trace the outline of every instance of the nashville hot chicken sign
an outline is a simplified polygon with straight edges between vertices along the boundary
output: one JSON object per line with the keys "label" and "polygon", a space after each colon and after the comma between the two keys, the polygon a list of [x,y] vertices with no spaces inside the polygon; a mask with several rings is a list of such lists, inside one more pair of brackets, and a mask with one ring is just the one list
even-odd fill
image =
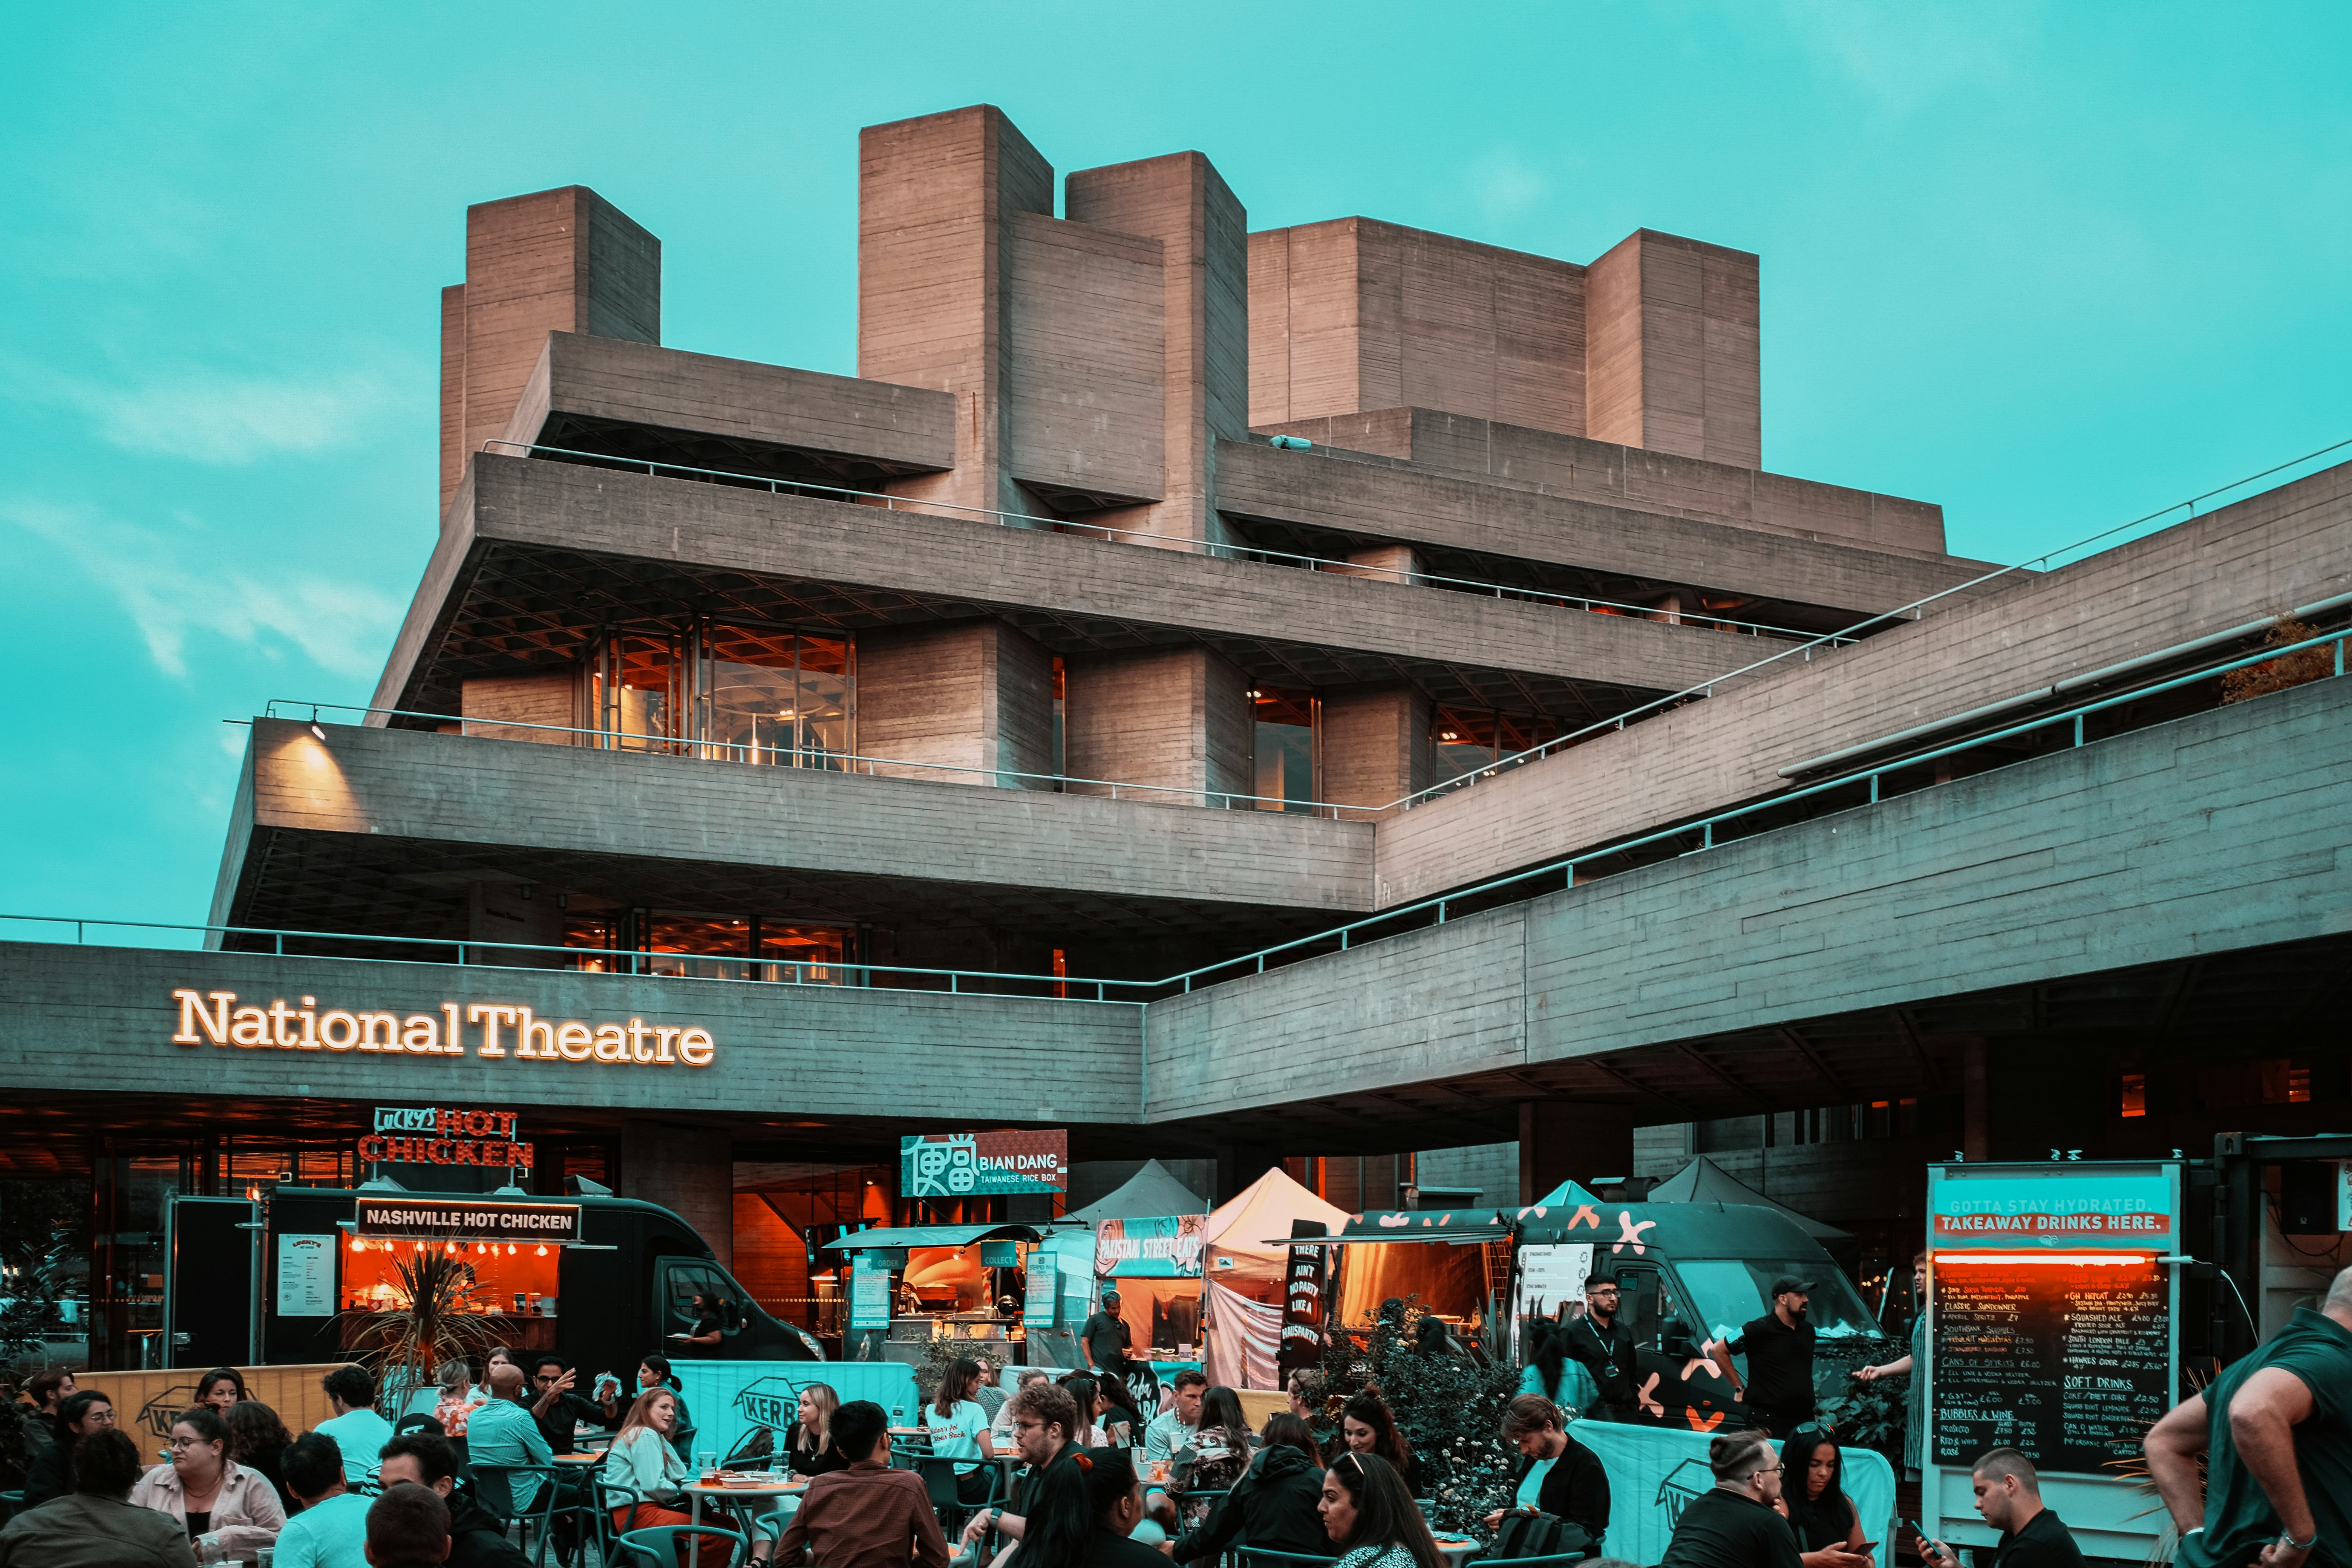
{"label": "nashville hot chicken sign", "polygon": [[299,1006],[276,997],[267,1005],[241,1001],[234,992],[180,988],[171,993],[178,1009],[177,1045],[264,1049],[452,1057],[476,1057],[651,1066],[708,1067],[715,1060],[716,1042],[706,1028],[650,1024],[639,1017],[598,1023],[538,1017],[530,1006],[494,1003],[443,1003],[435,1013],[402,1013],[318,1007],[315,996],[301,995]]}

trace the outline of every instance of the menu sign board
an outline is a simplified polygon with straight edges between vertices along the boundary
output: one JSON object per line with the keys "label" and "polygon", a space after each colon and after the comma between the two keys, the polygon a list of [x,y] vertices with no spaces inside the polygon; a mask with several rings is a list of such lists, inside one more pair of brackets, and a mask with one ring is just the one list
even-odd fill
{"label": "menu sign board", "polygon": [[564,1244],[581,1240],[579,1205],[485,1202],[481,1200],[440,1200],[403,1194],[395,1197],[362,1196],[357,1200],[356,1236],[367,1239]]}
{"label": "menu sign board", "polygon": [[1027,1329],[1049,1330],[1055,1325],[1057,1269],[1055,1256],[1044,1247],[1032,1249],[1027,1259],[1023,1322]]}
{"label": "menu sign board", "polygon": [[[1276,1365],[1283,1371],[1315,1365],[1320,1361],[1322,1341],[1321,1327],[1326,1319],[1329,1247],[1291,1247],[1284,1289],[1283,1320]],[[1313,1222],[1294,1221],[1294,1231],[1308,1230]]]}
{"label": "menu sign board", "polygon": [[2172,1405],[2171,1290],[2166,1269],[2148,1258],[2073,1261],[1938,1261],[1934,1300],[1933,1406],[1934,1463],[1964,1468],[1990,1448],[2015,1446],[2044,1470],[2097,1475],[2112,1461],[2137,1456],[2147,1431]]}
{"label": "menu sign board", "polygon": [[872,1254],[861,1252],[853,1258],[850,1327],[853,1331],[888,1328],[890,1320],[891,1294],[891,1271],[886,1267],[876,1267]]}

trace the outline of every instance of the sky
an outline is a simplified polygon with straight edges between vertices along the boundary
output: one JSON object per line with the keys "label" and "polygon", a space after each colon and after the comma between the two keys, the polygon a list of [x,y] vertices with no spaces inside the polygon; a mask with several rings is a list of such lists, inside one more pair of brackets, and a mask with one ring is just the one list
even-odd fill
{"label": "sky", "polygon": [[0,912],[179,922],[207,915],[248,718],[271,699],[364,702],[436,534],[437,294],[461,276],[467,205],[573,182],[593,186],[664,242],[663,340],[680,348],[854,374],[856,135],[862,126],[982,101],[999,104],[1060,173],[1195,148],[1213,160],[1260,229],[1358,214],[1582,262],[1643,226],[1761,255],[1764,465],[1774,471],[1941,502],[1953,552],[2011,563],[2351,437],[2352,9],[2338,5],[1866,5],[1800,0],[1648,5],[606,5],[46,6],[13,16],[0,79],[0,609],[21,662],[6,688]]}

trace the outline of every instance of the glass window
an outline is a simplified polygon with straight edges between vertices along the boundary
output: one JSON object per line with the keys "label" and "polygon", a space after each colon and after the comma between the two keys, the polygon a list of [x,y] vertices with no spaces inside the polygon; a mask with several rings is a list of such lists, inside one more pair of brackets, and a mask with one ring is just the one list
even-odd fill
{"label": "glass window", "polygon": [[715,624],[709,634],[707,754],[730,760],[772,765],[842,768],[854,751],[854,647],[848,639]]}
{"label": "glass window", "polygon": [[772,924],[763,921],[759,924],[758,978],[775,982],[832,984],[845,984],[847,976],[841,966],[847,954],[847,931],[838,927]]}
{"label": "glass window", "polygon": [[1254,691],[1255,763],[1254,793],[1257,810],[1307,811],[1316,798],[1316,781],[1318,700],[1311,692],[1265,688]]}
{"label": "glass window", "polygon": [[646,921],[648,971],[656,974],[700,978],[749,979],[752,922],[743,918],[655,910]]}
{"label": "glass window", "polygon": [[594,727],[606,732],[601,743],[614,749],[669,751],[681,731],[682,708],[677,638],[670,633],[624,632],[612,637],[592,679],[593,699],[597,716]]}
{"label": "glass window", "polygon": [[612,953],[622,946],[619,916],[604,912],[567,911],[564,921],[563,945],[569,949],[584,950],[582,956],[572,961],[572,968],[590,973],[611,973],[614,967]]}
{"label": "glass window", "polygon": [[1806,1318],[1822,1338],[1836,1338],[1880,1331],[1850,1282],[1821,1263],[1782,1258],[1706,1260],[1676,1259],[1675,1267],[1693,1297],[1706,1336],[1723,1339],[1771,1309],[1765,1293],[1779,1277],[1814,1279]]}
{"label": "glass window", "polygon": [[1496,767],[1499,763],[1559,737],[1563,732],[1558,721],[1548,715],[1508,714],[1479,710],[1440,708],[1435,710],[1435,783],[1442,784]]}

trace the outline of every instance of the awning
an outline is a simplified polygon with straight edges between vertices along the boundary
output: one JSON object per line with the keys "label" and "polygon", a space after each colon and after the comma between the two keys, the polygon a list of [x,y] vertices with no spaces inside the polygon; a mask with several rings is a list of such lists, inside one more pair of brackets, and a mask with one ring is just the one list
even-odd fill
{"label": "awning", "polygon": [[1029,1242],[1040,1241],[1045,1232],[1035,1226],[1024,1224],[944,1226],[896,1228],[876,1228],[858,1231],[824,1244],[820,1250],[860,1251],[876,1248],[964,1247],[982,1240],[1008,1239]]}
{"label": "awning", "polygon": [[1517,1227],[1491,1209],[1466,1214],[1419,1210],[1373,1211],[1350,1218],[1342,1233],[1322,1237],[1286,1237],[1265,1245],[1287,1247],[1383,1243],[1444,1243],[1460,1245],[1512,1240]]}

